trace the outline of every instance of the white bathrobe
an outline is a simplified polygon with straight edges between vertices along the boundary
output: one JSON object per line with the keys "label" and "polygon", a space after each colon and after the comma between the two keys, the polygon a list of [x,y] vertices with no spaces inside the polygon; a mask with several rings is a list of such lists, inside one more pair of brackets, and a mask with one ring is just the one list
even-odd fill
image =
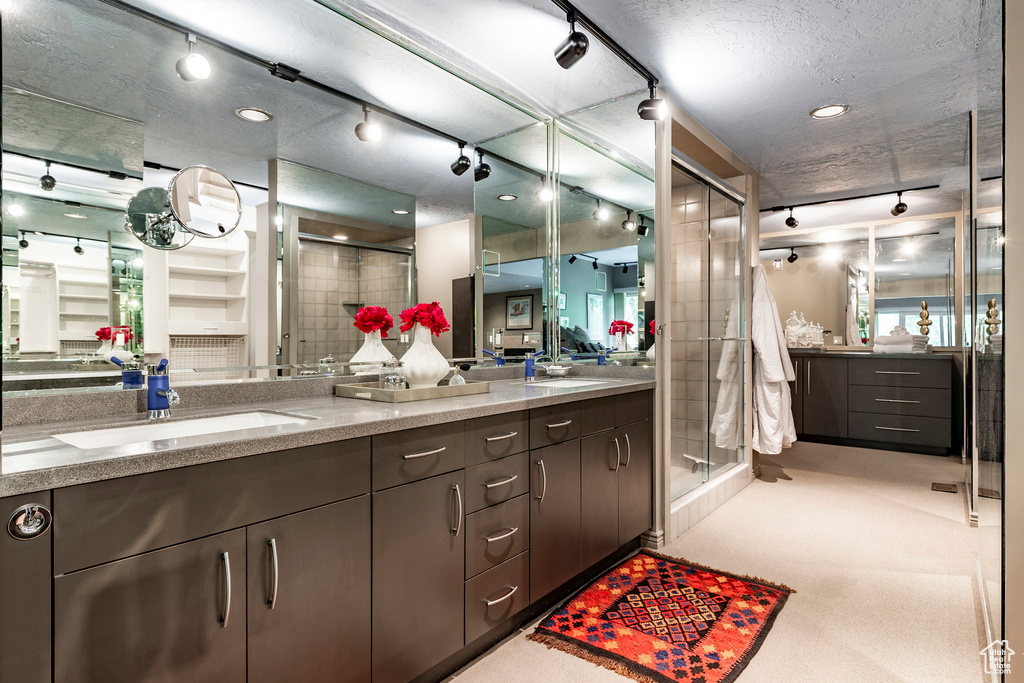
{"label": "white bathrobe", "polygon": [[732,451],[740,447],[743,439],[742,427],[743,423],[742,362],[740,342],[735,340],[741,335],[738,320],[740,313],[739,301],[734,301],[728,312],[728,321],[725,333],[727,339],[723,345],[716,376],[719,381],[718,393],[713,399],[715,403],[715,410],[710,429],[715,438],[715,446],[728,451]]}
{"label": "white bathrobe", "polygon": [[760,264],[753,267],[753,301],[751,338],[754,352],[753,379],[753,449],[762,454],[778,454],[797,440],[792,410],[792,399],[788,381],[795,381],[795,373],[787,348],[784,331],[778,312],[776,303],[769,289],[766,272]]}

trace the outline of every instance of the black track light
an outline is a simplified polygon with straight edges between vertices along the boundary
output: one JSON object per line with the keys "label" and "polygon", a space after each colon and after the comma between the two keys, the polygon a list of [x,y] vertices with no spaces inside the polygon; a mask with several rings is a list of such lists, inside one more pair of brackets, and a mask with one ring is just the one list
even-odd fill
{"label": "black track light", "polygon": [[622,272],[623,274],[627,274],[628,272],[628,265],[624,263],[623,265],[622,263]]}
{"label": "black track light", "polygon": [[479,163],[475,170],[474,176],[474,180],[478,182],[488,178],[491,173],[491,167],[483,161],[484,155],[482,151],[478,150]]}
{"label": "black track light", "polygon": [[457,176],[463,175],[472,165],[471,159],[464,155],[463,151],[464,149],[464,144],[459,144],[460,156],[451,165],[452,172]]}
{"label": "black track light", "polygon": [[56,185],[56,180],[50,173],[50,162],[45,162],[46,172],[40,179],[40,186],[45,191],[52,191]]}
{"label": "black track light", "polygon": [[785,225],[790,228],[796,228],[799,224],[798,220],[793,216],[793,208],[790,208],[790,215],[785,221]]}
{"label": "black track light", "polygon": [[364,104],[363,108],[364,116],[364,120],[355,126],[355,134],[360,141],[369,142],[375,142],[381,140],[382,132],[379,124],[369,121],[368,116],[369,110]]}
{"label": "black track light", "polygon": [[19,233],[20,237],[18,244],[19,248],[23,249],[28,248],[29,244],[28,240],[24,238],[24,232]]}
{"label": "black track light", "polygon": [[596,258],[595,258],[592,263],[592,266],[594,270],[598,270],[598,263]]}
{"label": "black track light", "polygon": [[898,203],[891,210],[891,214],[894,216],[900,216],[908,210],[908,205],[902,201],[902,192],[898,192]]}
{"label": "black track light", "polygon": [[648,85],[650,94],[650,98],[643,100],[638,106],[637,112],[640,118],[646,120],[662,120],[665,116],[667,112],[667,105],[664,99],[655,97],[655,81],[649,81]]}
{"label": "black track light", "polygon": [[567,38],[559,44],[554,53],[557,63],[564,69],[569,69],[585,56],[589,47],[589,39],[584,33],[576,31],[575,24],[576,18],[574,10],[567,13],[567,19],[570,24],[570,32]]}
{"label": "black track light", "polygon": [[76,245],[73,249],[76,254],[80,255],[84,255],[84,249],[81,247],[79,238],[76,238]]}
{"label": "black track light", "polygon": [[793,263],[799,258],[794,249],[791,248],[791,254],[788,258],[787,256],[787,261],[792,264]]}
{"label": "black track light", "polygon": [[645,223],[645,218],[641,213],[639,216],[639,223],[637,227],[637,232],[638,236],[643,237],[648,234],[649,227]]}
{"label": "black track light", "polygon": [[637,230],[637,223],[631,219],[632,211],[627,209],[627,216],[625,220],[621,223],[621,228],[625,231],[633,232]]}
{"label": "black track light", "polygon": [[568,262],[570,265],[575,263],[577,260],[577,256],[573,253],[568,260]]}

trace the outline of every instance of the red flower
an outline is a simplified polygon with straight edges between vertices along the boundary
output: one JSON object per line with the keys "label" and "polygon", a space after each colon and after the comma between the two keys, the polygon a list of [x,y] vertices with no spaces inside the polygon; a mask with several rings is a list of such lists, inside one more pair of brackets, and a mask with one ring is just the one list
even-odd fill
{"label": "red flower", "polygon": [[109,341],[111,338],[111,327],[102,327],[95,332],[96,338],[101,341]]}
{"label": "red flower", "polygon": [[651,335],[656,334],[656,324],[655,326],[656,320],[652,319],[650,323],[649,328]]}
{"label": "red flower", "polygon": [[608,333],[612,335],[620,332],[626,334],[632,333],[634,327],[633,323],[623,320],[616,320],[611,323]]}
{"label": "red flower", "polygon": [[365,333],[380,330],[382,338],[387,338],[388,332],[394,325],[393,319],[385,307],[373,306],[360,308],[356,315],[353,323],[355,327]]}
{"label": "red flower", "polygon": [[451,329],[438,302],[427,304],[422,303],[401,312],[400,317],[402,324],[400,328],[401,333],[407,332],[417,323],[431,331],[434,335],[438,336]]}
{"label": "red flower", "polygon": [[111,331],[111,337],[117,337],[118,335],[122,335],[125,342],[133,339],[134,335],[130,327],[131,326],[114,326]]}

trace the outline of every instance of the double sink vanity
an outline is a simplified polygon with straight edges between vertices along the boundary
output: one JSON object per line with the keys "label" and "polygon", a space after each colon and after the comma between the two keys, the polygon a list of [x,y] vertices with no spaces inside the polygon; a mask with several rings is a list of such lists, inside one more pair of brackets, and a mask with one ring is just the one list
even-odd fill
{"label": "double sink vanity", "polygon": [[219,417],[193,408],[159,423],[112,417],[7,428],[0,479],[0,509],[6,520],[24,505],[44,506],[53,524],[20,540],[8,531],[0,539],[0,680],[20,681],[403,681],[440,679],[558,601],[637,545],[652,523],[652,380],[596,378],[492,382],[489,394],[388,405],[335,397],[281,400],[225,409]]}

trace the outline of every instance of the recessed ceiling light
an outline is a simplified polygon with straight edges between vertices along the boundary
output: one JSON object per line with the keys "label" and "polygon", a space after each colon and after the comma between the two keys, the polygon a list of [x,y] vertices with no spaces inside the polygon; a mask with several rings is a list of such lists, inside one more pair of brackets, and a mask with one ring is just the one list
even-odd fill
{"label": "recessed ceiling light", "polygon": [[846,113],[850,109],[850,105],[842,104],[832,104],[816,108],[810,112],[810,117],[817,119],[825,119],[834,118]]}
{"label": "recessed ceiling light", "polygon": [[513,201],[517,199],[517,196],[512,194],[502,194],[497,196],[497,199],[504,201]]}
{"label": "recessed ceiling light", "polygon": [[74,219],[85,219],[88,217],[84,214],[80,213],[64,213],[63,216]]}
{"label": "recessed ceiling light", "polygon": [[25,209],[21,205],[12,203],[7,208],[8,213],[12,216],[17,217],[24,215]]}
{"label": "recessed ceiling light", "polygon": [[251,122],[267,122],[273,119],[273,115],[269,112],[265,110],[253,107],[243,107],[235,109],[235,114],[244,120]]}
{"label": "recessed ceiling light", "polygon": [[393,208],[392,213],[396,215],[402,215],[402,216],[411,214],[409,210],[401,209],[394,209]]}
{"label": "recessed ceiling light", "polygon": [[337,240],[344,241],[349,239],[347,235],[339,234],[333,236],[333,238]]}

